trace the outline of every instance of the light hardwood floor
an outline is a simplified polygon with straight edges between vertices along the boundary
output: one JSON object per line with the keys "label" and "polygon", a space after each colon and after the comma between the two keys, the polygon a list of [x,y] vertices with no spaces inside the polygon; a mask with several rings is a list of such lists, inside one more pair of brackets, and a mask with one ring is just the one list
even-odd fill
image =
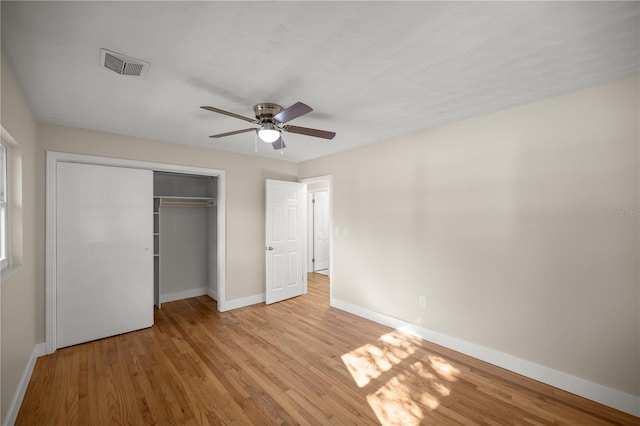
{"label": "light hardwood floor", "polygon": [[54,424],[58,425],[155,424],[159,425],[252,424],[369,424],[402,425],[499,424],[640,425],[640,419],[620,412],[330,307],[328,303],[328,277],[310,273],[309,294],[269,306],[261,304],[220,314],[216,310],[216,302],[205,296],[168,303],[156,314],[156,324],[152,328],[59,350],[55,354],[38,358],[16,425]]}

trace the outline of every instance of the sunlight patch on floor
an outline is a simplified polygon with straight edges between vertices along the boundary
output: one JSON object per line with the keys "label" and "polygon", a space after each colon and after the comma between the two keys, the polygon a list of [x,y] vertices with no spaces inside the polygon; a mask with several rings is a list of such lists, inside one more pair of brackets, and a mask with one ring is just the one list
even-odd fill
{"label": "sunlight patch on floor", "polygon": [[457,378],[460,373],[460,370],[454,367],[448,362],[444,359],[440,357],[434,356],[428,356],[429,363],[433,370],[437,373],[442,377],[449,381],[453,381]]}
{"label": "sunlight patch on floor", "polygon": [[385,371],[387,371],[392,368],[394,364],[386,356],[384,352],[375,345],[367,344],[355,350],[342,356],[343,361],[358,386],[361,388],[367,385],[371,380],[376,378]]}
{"label": "sunlight patch on floor", "polygon": [[[411,342],[396,335],[397,331],[381,336],[375,344],[366,344],[348,353],[344,354],[341,358],[357,384],[361,388],[367,385],[371,380],[376,378],[415,352],[415,348]],[[401,337],[405,336],[399,333]]]}
{"label": "sunlight patch on floor", "polygon": [[415,401],[406,395],[407,389],[399,389],[403,387],[401,379],[394,377],[374,393],[367,396],[367,401],[377,416],[382,425],[419,425],[424,417],[422,407]]}
{"label": "sunlight patch on floor", "polygon": [[442,357],[434,355],[426,355],[417,360],[412,357],[416,352],[421,340],[397,330],[380,337],[376,342],[368,343],[343,355],[342,360],[357,385],[361,388],[371,387],[372,392],[367,395],[367,400],[382,425],[418,425],[422,423],[426,413],[439,407],[442,399],[451,393],[451,382],[456,381],[461,371]]}

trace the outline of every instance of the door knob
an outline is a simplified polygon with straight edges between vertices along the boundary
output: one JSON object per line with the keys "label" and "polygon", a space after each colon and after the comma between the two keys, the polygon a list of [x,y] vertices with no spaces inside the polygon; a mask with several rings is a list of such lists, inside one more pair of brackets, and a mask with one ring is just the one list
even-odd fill
{"label": "door knob", "polygon": [[273,247],[269,246],[268,245],[267,250],[271,251],[274,250]]}

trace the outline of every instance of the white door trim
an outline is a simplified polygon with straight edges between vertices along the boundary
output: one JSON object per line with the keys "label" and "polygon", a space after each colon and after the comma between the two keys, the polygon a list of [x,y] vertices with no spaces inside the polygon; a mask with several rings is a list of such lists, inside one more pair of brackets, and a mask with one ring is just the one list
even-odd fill
{"label": "white door trim", "polygon": [[[329,256],[330,260],[329,267],[330,289],[330,297],[332,297],[333,291],[332,293],[333,279],[334,262],[333,249],[334,245],[333,236],[334,235],[333,228],[333,206],[334,202],[333,191],[333,180],[332,175],[324,175],[308,178],[300,179],[299,182],[308,184],[315,182],[324,181],[328,182],[329,186],[329,230],[330,228],[329,237],[329,252],[330,250]],[[305,286],[305,294],[307,290]]]}
{"label": "white door trim", "polygon": [[57,184],[57,162],[67,162],[110,166],[190,174],[194,174],[217,177],[217,206],[218,210],[217,219],[217,301],[218,311],[227,311],[226,291],[226,240],[225,221],[226,217],[225,202],[225,170],[178,165],[115,158],[47,151],[46,168],[46,267],[45,286],[46,330],[45,341],[47,354],[53,354],[56,349],[56,320],[57,316],[56,295],[57,286],[56,279],[56,252],[57,242],[56,238]]}

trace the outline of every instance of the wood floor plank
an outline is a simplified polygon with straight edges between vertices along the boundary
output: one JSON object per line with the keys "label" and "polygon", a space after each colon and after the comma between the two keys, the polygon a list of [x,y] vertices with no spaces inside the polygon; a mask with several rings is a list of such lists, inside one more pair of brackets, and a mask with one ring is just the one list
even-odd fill
{"label": "wood floor plank", "polygon": [[59,350],[55,354],[38,359],[15,425],[220,425],[284,425],[289,424],[382,425],[478,425],[640,425],[640,419],[444,348],[330,307],[328,277],[318,274],[309,274],[309,294],[268,306],[260,304],[224,313],[217,312],[215,301],[205,296],[167,303],[155,313],[155,325],[151,328]]}

